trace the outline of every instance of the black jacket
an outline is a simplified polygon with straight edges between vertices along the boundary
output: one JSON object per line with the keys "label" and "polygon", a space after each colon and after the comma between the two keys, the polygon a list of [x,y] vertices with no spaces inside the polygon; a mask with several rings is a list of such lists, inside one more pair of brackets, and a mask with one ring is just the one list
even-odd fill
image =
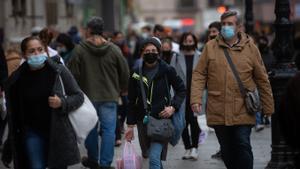
{"label": "black jacket", "polygon": [[[56,76],[52,92],[53,93],[59,96],[62,101],[62,107],[58,109],[53,109],[51,119],[48,159],[48,167],[66,166],[75,164],[80,162],[80,156],[77,144],[76,135],[68,118],[68,113],[80,107],[84,100],[83,94],[72,75],[63,65],[56,64],[49,58],[46,63],[56,74]],[[18,86],[18,80],[24,71],[30,68],[26,62],[25,62],[11,75],[7,82],[5,92],[6,92],[8,113],[9,129],[9,137],[7,146],[11,145],[14,164],[14,169],[27,169],[28,167],[24,147],[24,118],[25,114],[22,110],[22,100],[27,98],[22,98],[19,91],[23,88]],[[62,88],[58,76],[60,75],[63,81],[67,98],[63,96]]]}
{"label": "black jacket", "polygon": [[4,87],[3,84],[4,86],[4,81],[7,79],[8,75],[7,65],[6,60],[3,49],[2,48],[1,46],[0,49],[0,87],[2,91]]}
{"label": "black jacket", "polygon": [[[165,106],[168,106],[169,98],[171,99],[170,104],[172,106],[178,111],[186,95],[186,91],[184,83],[180,77],[177,74],[174,68],[163,61],[159,60],[158,62],[159,66],[157,74],[154,77],[151,83],[152,84],[148,84],[148,80],[144,80],[144,84],[146,96],[150,99],[152,93],[152,101],[150,106],[151,116],[156,117],[154,118],[159,118],[158,114],[163,110]],[[135,68],[132,73],[130,77],[129,84],[128,96],[129,100],[129,109],[127,119],[127,124],[135,124],[139,121],[142,121],[146,113],[144,109],[143,104],[139,79],[140,78],[139,73],[139,68]],[[170,98],[170,91],[167,90],[170,89],[170,85],[173,89],[175,94],[173,98]],[[143,79],[147,79],[146,78],[143,73]]]}

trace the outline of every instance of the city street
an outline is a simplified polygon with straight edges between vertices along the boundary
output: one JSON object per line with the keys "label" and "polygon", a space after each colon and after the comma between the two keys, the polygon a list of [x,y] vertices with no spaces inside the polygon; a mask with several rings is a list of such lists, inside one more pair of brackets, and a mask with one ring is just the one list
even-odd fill
{"label": "city street", "polygon": [[[163,163],[165,169],[226,169],[222,161],[215,159],[211,159],[211,155],[215,153],[219,148],[216,137],[214,132],[210,131],[208,135],[207,139],[205,143],[199,147],[199,157],[198,161],[194,161],[182,160],[181,158],[185,150],[182,142],[175,147],[169,146],[168,153],[167,161]],[[253,128],[252,137],[252,144],[254,156],[254,169],[261,169],[265,168],[270,159],[271,155],[270,153],[271,151],[271,128],[266,128],[260,132],[255,132]],[[121,157],[123,147],[119,147],[115,149],[115,159]],[[137,134],[133,143],[134,143],[137,153],[140,153],[140,149],[138,143]],[[148,169],[148,160],[143,160],[143,169]],[[82,165],[75,165],[77,166],[71,167],[71,169],[83,169]],[[82,148],[82,152],[84,153],[84,149]],[[115,166],[115,161],[112,165]],[[138,132],[135,130],[135,134]]]}
{"label": "city street", "polygon": [[[221,150],[214,129],[207,127],[205,114],[210,124],[222,124],[231,127],[215,127],[222,144],[228,167],[242,169],[249,165],[249,135],[250,127],[240,127],[241,125],[257,123],[257,128],[252,128],[251,143],[254,160],[253,169],[278,168],[300,168],[299,135],[299,114],[300,86],[300,0],[208,0],[111,0],[107,1],[91,0],[0,0],[0,137],[3,144],[0,147],[0,169],[6,169],[1,160],[9,161],[11,153],[2,157],[3,146],[8,134],[8,126],[11,127],[9,143],[14,146],[15,169],[63,166],[76,163],[79,159],[78,146],[81,157],[87,157],[87,151],[83,143],[77,146],[77,138],[81,138],[81,130],[85,130],[82,140],[93,131],[87,142],[90,158],[83,158],[83,164],[97,169],[97,150],[92,151],[97,144],[97,132],[103,136],[103,144],[101,166],[110,165],[117,169],[117,160],[122,158],[126,142],[124,135],[127,126],[124,121],[131,127],[142,119],[143,125],[151,124],[147,131],[138,129],[152,137],[143,139],[143,143],[167,136],[171,137],[170,125],[164,122],[164,118],[171,118],[182,106],[186,122],[190,130],[185,129],[179,142],[175,147],[168,145],[167,160],[162,162],[163,169],[226,169],[222,160],[210,157]],[[152,144],[150,153],[151,161],[150,167],[162,164],[159,160],[161,149],[161,145]],[[132,143],[138,156],[142,154],[139,143],[137,128],[135,126]],[[142,169],[149,169],[149,159],[142,158]],[[87,169],[80,162],[67,169]],[[258,126],[265,123],[272,124],[257,132]],[[98,118],[100,131],[92,130]],[[126,135],[128,139],[132,139],[132,127]],[[227,145],[237,139],[241,144]],[[258,112],[262,112],[263,117],[254,116]],[[157,131],[158,127],[159,133],[153,136],[151,131]],[[150,116],[161,119],[157,123]],[[206,138],[202,144],[203,133]],[[121,146],[113,148],[115,143]],[[232,153],[239,154],[232,158]],[[198,139],[200,143],[197,153]],[[117,141],[113,138],[115,132]],[[191,151],[185,151],[186,146]],[[90,100],[92,104],[85,104]]]}
{"label": "city street", "polygon": [[[176,147],[169,146],[168,153],[167,162],[163,163],[165,169],[226,169],[223,163],[221,160],[213,159],[212,160],[210,156],[218,150],[219,146],[216,139],[214,131],[209,131],[207,139],[204,144],[199,147],[199,157],[198,161],[194,161],[182,160],[181,157],[185,150],[181,141]],[[271,156],[270,151],[271,153],[271,128],[266,128],[260,132],[255,132],[253,128],[251,142],[252,140],[252,144],[254,156],[254,169],[262,169],[266,166],[269,161]],[[115,166],[115,160],[121,157],[124,143],[122,146],[115,149],[115,156],[113,166]],[[137,135],[135,135],[135,140],[133,142],[135,146],[137,153],[141,154],[138,143]],[[84,167],[80,164],[68,168],[71,169],[84,169]],[[143,160],[143,169],[148,169],[148,160]],[[82,156],[86,154],[84,147],[80,146],[81,148]],[[5,169],[1,162],[0,169]],[[135,130],[135,134],[138,132]]]}

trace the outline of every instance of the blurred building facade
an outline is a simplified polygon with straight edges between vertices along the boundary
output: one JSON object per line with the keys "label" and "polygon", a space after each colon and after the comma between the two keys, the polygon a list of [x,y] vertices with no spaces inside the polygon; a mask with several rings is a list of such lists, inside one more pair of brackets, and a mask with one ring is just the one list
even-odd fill
{"label": "blurred building facade", "polygon": [[[210,23],[219,19],[222,11],[219,11],[219,7],[225,7],[228,9],[236,10],[240,13],[242,18],[244,18],[245,8],[245,0],[180,0],[163,0],[165,1],[157,0],[129,0],[134,2],[136,8],[134,8],[136,16],[143,21],[150,23],[157,23],[173,27],[174,28],[182,27],[184,23],[185,19],[193,19],[193,25],[187,28],[189,29],[198,32],[204,31]],[[260,26],[260,24],[266,24],[270,25],[274,23],[275,17],[274,9],[275,9],[275,0],[253,0],[253,15],[255,26]],[[296,21],[300,20],[300,0],[291,0],[291,16],[292,20]],[[185,31],[186,29],[182,29]]]}
{"label": "blurred building facade", "polygon": [[229,6],[234,9],[240,12],[242,11],[243,4],[243,0],[208,0],[210,1],[202,0],[163,0],[165,1],[157,0],[135,0],[136,6],[136,15],[140,17],[140,19],[148,23],[157,23],[162,24],[166,26],[172,27],[174,29],[179,29],[182,31],[193,31],[200,32],[205,30],[209,24],[209,23],[214,21],[219,20],[221,13],[217,11],[218,6],[224,5]]}
{"label": "blurred building facade", "polygon": [[121,15],[123,0],[109,0],[105,1],[97,0],[0,0],[0,43],[5,42],[6,45],[12,43],[19,43],[24,37],[29,35],[33,29],[39,29],[48,26],[61,32],[65,32],[73,25],[79,27],[84,25],[90,16],[102,16],[105,22],[105,29],[111,31],[119,28],[121,24],[120,15]]}

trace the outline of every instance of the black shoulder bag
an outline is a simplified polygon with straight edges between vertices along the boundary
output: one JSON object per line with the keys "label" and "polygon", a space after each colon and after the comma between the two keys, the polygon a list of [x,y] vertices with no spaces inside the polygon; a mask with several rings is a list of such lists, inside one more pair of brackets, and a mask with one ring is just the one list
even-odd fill
{"label": "black shoulder bag", "polygon": [[144,118],[143,123],[147,125],[147,136],[152,139],[151,140],[155,141],[164,142],[168,142],[172,137],[174,131],[174,127],[172,123],[171,119],[157,119],[151,116],[150,110],[148,108],[146,97],[145,90],[142,78],[142,63],[140,67],[139,65],[140,85],[142,98],[143,102],[144,110],[146,113],[146,114]]}
{"label": "black shoulder bag", "polygon": [[245,101],[246,108],[249,115],[255,115],[256,112],[260,112],[261,110],[261,104],[259,96],[257,91],[256,90],[252,91],[248,91],[244,86],[235,67],[234,63],[233,63],[229,54],[226,48],[223,48],[224,52],[224,53],[229,64],[231,68],[239,87],[241,95],[242,95]]}

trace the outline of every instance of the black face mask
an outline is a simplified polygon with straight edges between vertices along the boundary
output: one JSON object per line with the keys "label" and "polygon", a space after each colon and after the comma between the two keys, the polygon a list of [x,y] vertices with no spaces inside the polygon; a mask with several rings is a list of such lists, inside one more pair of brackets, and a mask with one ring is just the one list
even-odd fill
{"label": "black face mask", "polygon": [[145,56],[143,58],[144,62],[149,63],[147,64],[152,64],[156,61],[158,60],[158,53],[147,53],[143,55]]}
{"label": "black face mask", "polygon": [[171,56],[172,52],[171,50],[169,51],[162,51],[162,55],[165,57]]}
{"label": "black face mask", "polygon": [[162,51],[162,56],[163,60],[167,62],[167,63],[171,63],[170,62],[172,55],[172,51]]}
{"label": "black face mask", "polygon": [[189,51],[194,50],[195,50],[195,46],[193,45],[183,45],[183,50]]}
{"label": "black face mask", "polygon": [[212,40],[216,38],[218,36],[216,35],[212,35],[208,37],[211,39],[209,40]]}

